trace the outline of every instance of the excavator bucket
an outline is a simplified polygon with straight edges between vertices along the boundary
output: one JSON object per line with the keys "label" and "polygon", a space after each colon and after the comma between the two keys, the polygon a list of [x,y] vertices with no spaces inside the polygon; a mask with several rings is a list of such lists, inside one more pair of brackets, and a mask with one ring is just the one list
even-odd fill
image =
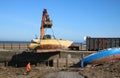
{"label": "excavator bucket", "polygon": [[44,24],[44,28],[51,28],[52,26],[52,21],[51,20],[49,21],[45,21]]}
{"label": "excavator bucket", "polygon": [[46,17],[46,19],[44,23],[44,28],[51,28],[52,26],[52,19],[51,21],[48,14]]}

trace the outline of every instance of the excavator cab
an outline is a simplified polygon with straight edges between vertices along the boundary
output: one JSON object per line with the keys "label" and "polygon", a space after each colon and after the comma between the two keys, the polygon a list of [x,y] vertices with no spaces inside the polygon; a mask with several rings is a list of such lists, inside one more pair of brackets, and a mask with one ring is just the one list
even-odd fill
{"label": "excavator cab", "polygon": [[51,35],[47,34],[48,35],[44,35],[44,39],[51,39]]}

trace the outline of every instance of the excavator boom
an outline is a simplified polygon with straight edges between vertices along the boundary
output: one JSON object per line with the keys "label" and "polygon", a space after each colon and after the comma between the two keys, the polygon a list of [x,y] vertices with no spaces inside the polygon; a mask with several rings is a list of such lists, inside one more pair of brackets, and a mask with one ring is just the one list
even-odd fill
{"label": "excavator boom", "polygon": [[44,9],[43,11],[42,20],[41,26],[40,30],[41,28],[41,33],[40,38],[43,39],[44,39],[44,34],[45,36],[44,29],[47,28],[51,28],[52,26],[52,21],[51,21],[47,12],[47,9]]}

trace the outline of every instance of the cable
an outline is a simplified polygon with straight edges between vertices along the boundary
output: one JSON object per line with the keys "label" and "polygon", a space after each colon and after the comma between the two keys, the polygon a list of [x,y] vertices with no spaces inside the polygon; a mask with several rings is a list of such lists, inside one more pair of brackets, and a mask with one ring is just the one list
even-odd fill
{"label": "cable", "polygon": [[58,39],[55,38],[57,37],[55,37],[53,29],[51,27],[53,35],[53,36],[56,41],[57,39],[57,43],[58,42],[60,46],[62,46]]}
{"label": "cable", "polygon": [[53,29],[51,27],[52,30],[53,38],[56,39]]}

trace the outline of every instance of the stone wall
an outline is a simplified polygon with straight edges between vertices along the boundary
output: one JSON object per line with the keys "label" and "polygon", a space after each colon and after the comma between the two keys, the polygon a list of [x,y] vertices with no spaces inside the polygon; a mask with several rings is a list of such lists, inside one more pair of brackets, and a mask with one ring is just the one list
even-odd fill
{"label": "stone wall", "polygon": [[68,67],[75,66],[79,66],[80,60],[79,58],[55,58],[57,59],[53,59],[53,66],[56,67]]}

